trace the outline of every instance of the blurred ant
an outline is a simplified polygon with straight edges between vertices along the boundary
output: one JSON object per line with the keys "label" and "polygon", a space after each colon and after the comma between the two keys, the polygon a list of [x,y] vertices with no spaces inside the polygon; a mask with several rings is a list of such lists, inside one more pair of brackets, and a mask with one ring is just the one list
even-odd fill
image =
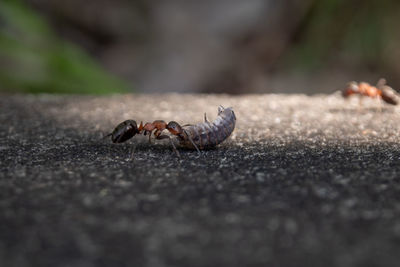
{"label": "blurred ant", "polygon": [[399,94],[395,90],[390,87],[386,85],[386,80],[382,77],[377,83],[376,87],[369,84],[370,83],[362,82],[358,83],[354,81],[348,83],[346,87],[342,91],[342,95],[345,99],[352,95],[367,96],[372,98],[376,98],[381,99],[385,102],[392,105],[397,105],[399,101]]}

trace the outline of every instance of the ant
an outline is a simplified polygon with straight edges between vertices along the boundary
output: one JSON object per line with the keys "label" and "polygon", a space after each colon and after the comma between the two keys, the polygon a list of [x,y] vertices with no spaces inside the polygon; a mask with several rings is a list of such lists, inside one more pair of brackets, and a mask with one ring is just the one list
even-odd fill
{"label": "ant", "polygon": [[377,85],[375,86],[370,85],[369,83],[363,82],[358,83],[354,81],[348,83],[346,87],[342,91],[342,96],[347,99],[349,96],[357,94],[361,96],[368,96],[368,97],[381,99],[385,102],[392,105],[397,105],[399,101],[399,94],[392,88],[386,85],[386,79],[382,78],[377,82]]}
{"label": "ant", "polygon": [[176,122],[172,121],[167,124],[164,120],[156,120],[152,123],[146,123],[144,126],[142,121],[138,128],[137,124],[135,120],[126,120],[117,125],[113,132],[105,136],[106,137],[111,136],[112,143],[121,143],[126,141],[131,138],[137,134],[141,134],[145,135],[149,134],[149,143],[151,143],[151,136],[153,132],[155,139],[159,140],[164,139],[169,139],[174,151],[180,159],[180,155],[171,137],[167,135],[163,135],[161,134],[164,130],[168,130],[171,134],[183,140],[188,140],[199,153],[200,153],[198,148],[191,138],[183,128]]}

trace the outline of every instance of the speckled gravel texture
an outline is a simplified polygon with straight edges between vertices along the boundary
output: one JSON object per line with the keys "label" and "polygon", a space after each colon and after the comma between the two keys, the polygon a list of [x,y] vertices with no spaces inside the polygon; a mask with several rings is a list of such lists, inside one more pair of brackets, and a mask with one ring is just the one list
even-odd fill
{"label": "speckled gravel texture", "polygon": [[[251,95],[237,96],[215,95],[122,95],[98,97],[90,96],[0,95],[0,266],[75,266],[79,267],[112,266],[399,266],[400,259],[400,107],[387,106],[375,100],[365,99],[360,107],[357,97],[345,102],[337,92],[331,95]],[[202,152],[181,149],[182,159],[178,160],[167,141],[148,145],[146,136],[137,136],[127,143],[115,144],[101,138],[125,119],[151,121],[155,119],[174,120],[183,124],[201,122],[205,111],[211,121],[215,118],[218,105],[233,106],[237,117],[237,126],[232,136],[216,149]]]}

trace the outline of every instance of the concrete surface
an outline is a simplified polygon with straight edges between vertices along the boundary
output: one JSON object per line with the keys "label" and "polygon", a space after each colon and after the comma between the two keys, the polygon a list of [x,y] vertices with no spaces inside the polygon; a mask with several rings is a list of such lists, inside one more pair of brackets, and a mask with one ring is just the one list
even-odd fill
{"label": "concrete surface", "polygon": [[[400,107],[384,106],[377,101],[366,99],[360,108],[357,99],[344,100],[337,94],[310,96],[300,95],[248,95],[244,96],[186,95],[132,95],[103,97],[81,96],[20,96],[0,95],[0,266],[246,266],[398,266],[400,259]],[[233,107],[237,117],[237,127],[232,137],[216,149],[199,154],[181,149],[182,161],[177,158],[167,143],[148,144],[145,137],[140,136],[127,143],[115,144],[100,138],[120,122],[129,118],[146,121],[161,119],[188,123],[201,122],[204,111],[213,120],[219,104]]]}

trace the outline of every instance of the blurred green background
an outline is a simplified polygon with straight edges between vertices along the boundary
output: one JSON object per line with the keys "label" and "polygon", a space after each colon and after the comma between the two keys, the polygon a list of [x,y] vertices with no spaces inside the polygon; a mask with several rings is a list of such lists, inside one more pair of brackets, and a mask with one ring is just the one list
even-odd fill
{"label": "blurred green background", "polygon": [[132,92],[167,92],[265,93],[272,92],[295,93],[328,93],[338,89],[350,80],[364,80],[374,84],[379,77],[385,77],[394,88],[400,88],[399,16],[400,2],[393,0],[380,1],[368,0],[306,0],[302,1],[290,0],[275,1],[269,0],[237,1],[218,0],[205,3],[194,1],[166,0],[161,2],[140,0],[75,0],[63,1],[41,0],[3,0],[0,4],[0,92],[53,93],[87,93],[94,94]]}
{"label": "blurred green background", "polygon": [[46,20],[24,2],[15,0],[9,1],[0,2],[0,90],[8,92],[22,92],[37,93],[41,92],[52,93],[107,93],[127,91],[128,85],[104,70],[102,66],[77,45],[62,39],[54,33]]}

